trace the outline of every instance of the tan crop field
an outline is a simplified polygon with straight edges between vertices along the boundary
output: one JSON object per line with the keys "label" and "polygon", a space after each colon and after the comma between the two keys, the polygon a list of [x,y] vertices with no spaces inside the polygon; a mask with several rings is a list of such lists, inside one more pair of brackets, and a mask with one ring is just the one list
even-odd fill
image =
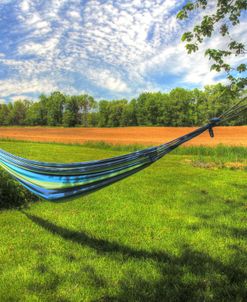
{"label": "tan crop field", "polygon": [[[7,138],[11,139],[32,141],[47,142],[77,143],[81,144],[90,141],[95,142],[102,141],[113,144],[130,144],[153,145],[160,144],[171,140],[189,132],[196,128],[182,127],[178,128],[166,127],[138,127],[116,128],[59,128],[37,127],[2,127],[0,130],[0,138]],[[207,132],[191,141],[186,145],[199,145],[212,146],[220,144],[236,146],[242,145],[247,146],[247,126],[242,126],[240,127],[219,127],[215,128],[215,138],[212,140]]]}

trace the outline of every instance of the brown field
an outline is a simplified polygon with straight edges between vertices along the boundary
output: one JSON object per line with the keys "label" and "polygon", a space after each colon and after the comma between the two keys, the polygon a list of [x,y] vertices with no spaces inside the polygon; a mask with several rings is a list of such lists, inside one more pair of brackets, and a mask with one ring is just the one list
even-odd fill
{"label": "brown field", "polygon": [[[0,130],[0,138],[7,138],[19,140],[47,142],[78,143],[80,144],[89,141],[102,141],[113,144],[130,144],[155,145],[167,142],[191,131],[196,128],[190,128],[186,127],[182,128],[162,127],[138,127],[116,128],[58,128],[36,127],[2,127]],[[215,128],[215,138],[212,140],[207,132],[187,143],[187,145],[202,145],[213,146],[219,144],[240,146],[242,145],[247,146],[247,126],[240,127],[221,127]]]}

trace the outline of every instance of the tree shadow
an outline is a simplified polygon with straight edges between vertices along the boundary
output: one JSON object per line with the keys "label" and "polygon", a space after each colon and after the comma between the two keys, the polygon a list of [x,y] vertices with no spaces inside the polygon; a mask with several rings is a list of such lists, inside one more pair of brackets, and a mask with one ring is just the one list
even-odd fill
{"label": "tree shadow", "polygon": [[[175,255],[167,253],[163,251],[149,251],[142,249],[136,249],[116,242],[103,239],[97,239],[81,231],[73,231],[63,227],[54,224],[42,218],[23,212],[31,221],[48,231],[67,240],[89,247],[99,254],[113,258],[117,258],[118,253],[121,255],[121,260],[133,258],[141,261],[144,266],[146,260],[152,260],[155,264],[159,273],[159,278],[154,278],[146,279],[138,274],[134,271],[129,270],[122,279],[117,282],[118,290],[117,294],[106,295],[94,301],[169,301],[246,301],[247,297],[247,272],[243,263],[247,263],[247,255],[236,249],[236,246],[230,247],[233,251],[233,255],[230,261],[221,261],[210,256],[205,253],[194,250],[191,246],[184,245],[180,255]],[[241,252],[241,257],[238,256]]]}

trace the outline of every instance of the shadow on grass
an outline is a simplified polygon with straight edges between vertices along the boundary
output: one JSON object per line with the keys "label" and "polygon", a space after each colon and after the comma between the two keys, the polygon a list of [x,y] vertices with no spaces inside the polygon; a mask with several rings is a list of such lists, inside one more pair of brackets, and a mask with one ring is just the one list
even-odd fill
{"label": "shadow on grass", "polygon": [[230,261],[226,264],[213,258],[205,253],[194,250],[189,246],[184,246],[179,257],[162,251],[149,251],[141,249],[137,249],[123,245],[117,242],[94,238],[83,232],[73,231],[63,227],[54,224],[42,218],[23,212],[26,216],[36,224],[48,231],[65,239],[91,248],[96,252],[100,254],[115,258],[120,254],[125,260],[130,259],[141,261],[143,266],[146,260],[152,260],[156,264],[160,277],[155,279],[151,277],[149,281],[141,276],[137,275],[135,271],[128,271],[122,279],[118,281],[118,294],[114,295],[105,296],[95,301],[190,301],[246,301],[247,297],[247,290],[246,285],[247,277],[247,273],[243,264],[246,263],[247,257],[242,251],[232,247],[234,253]]}
{"label": "shadow on grass", "polygon": [[122,245],[116,242],[112,242],[102,239],[94,238],[83,232],[79,232],[70,230],[60,226],[58,226],[42,218],[29,214],[24,211],[22,211],[26,216],[28,218],[38,225],[50,232],[63,238],[70,241],[78,243],[81,245],[89,247],[93,249],[99,253],[121,253],[125,257],[130,257],[142,259],[143,258],[151,258],[159,262],[161,261],[165,261],[169,260],[164,253],[157,252],[153,252],[151,253],[147,251],[141,250],[136,250],[131,248],[127,246]]}
{"label": "shadow on grass", "polygon": [[0,210],[7,209],[12,209],[27,208],[29,202],[39,201],[38,200],[38,198],[27,190],[11,177],[9,174],[2,170],[0,170]]}

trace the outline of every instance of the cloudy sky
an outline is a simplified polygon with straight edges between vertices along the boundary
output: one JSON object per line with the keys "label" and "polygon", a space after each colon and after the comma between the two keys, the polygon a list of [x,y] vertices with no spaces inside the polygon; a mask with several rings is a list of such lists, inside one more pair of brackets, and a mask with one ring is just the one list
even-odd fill
{"label": "cloudy sky", "polygon": [[[176,14],[185,1],[176,0],[0,0],[0,102],[13,100],[26,97],[35,98],[42,93],[49,93],[55,90],[60,90],[68,94],[89,93],[97,99],[102,98],[130,98],[137,95],[143,91],[166,91],[177,86],[192,88],[214,83],[222,79],[221,75],[209,72],[210,64],[203,54],[205,46],[193,56],[188,56],[180,39],[182,33],[190,29],[195,22],[200,19],[202,13],[195,13],[189,21],[183,22],[176,20]],[[241,25],[234,28],[233,37],[243,41],[247,34],[247,20],[243,20]],[[207,42],[207,47],[224,47],[227,41],[216,37]],[[247,58],[242,57],[237,59],[240,62]]]}

